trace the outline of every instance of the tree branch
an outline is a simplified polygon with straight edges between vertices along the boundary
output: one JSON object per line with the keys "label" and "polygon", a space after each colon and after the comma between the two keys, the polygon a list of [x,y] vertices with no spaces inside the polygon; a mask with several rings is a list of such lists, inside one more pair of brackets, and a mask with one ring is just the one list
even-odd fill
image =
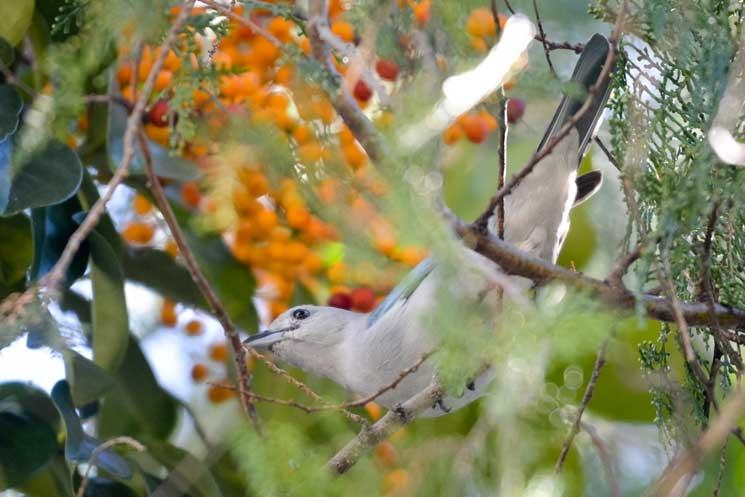
{"label": "tree branch", "polygon": [[381,442],[401,427],[408,423],[419,414],[432,407],[442,396],[443,392],[441,386],[435,383],[410,399],[397,408],[390,411],[371,427],[365,428],[330,460],[327,466],[331,471],[337,474],[343,474],[354,465],[365,451]]}
{"label": "tree branch", "polygon": [[247,394],[250,390],[250,375],[246,362],[239,333],[211,285],[201,270],[171,207],[165,192],[155,174],[148,144],[143,132],[138,133],[139,142],[145,161],[145,168],[150,188],[167,225],[178,247],[179,251],[192,278],[207,302],[212,312],[221,324],[224,333],[232,347],[235,362],[239,377],[239,389],[243,407],[246,413],[252,421],[256,429],[260,430],[259,419],[251,399]]}

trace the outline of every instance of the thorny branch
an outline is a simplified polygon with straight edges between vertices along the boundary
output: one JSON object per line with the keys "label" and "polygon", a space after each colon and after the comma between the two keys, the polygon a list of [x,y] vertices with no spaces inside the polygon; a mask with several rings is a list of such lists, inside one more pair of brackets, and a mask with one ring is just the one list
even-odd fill
{"label": "thorny branch", "polygon": [[221,324],[225,335],[233,349],[235,362],[239,377],[239,389],[243,408],[254,424],[257,430],[260,430],[259,419],[250,398],[247,394],[250,390],[250,377],[240,337],[238,332],[230,317],[207,279],[201,270],[171,207],[165,192],[155,174],[148,144],[145,135],[141,131],[138,135],[140,145],[145,161],[145,168],[150,188],[156,200],[158,207],[164,218],[184,260],[185,264],[195,283],[207,302],[212,312]]}

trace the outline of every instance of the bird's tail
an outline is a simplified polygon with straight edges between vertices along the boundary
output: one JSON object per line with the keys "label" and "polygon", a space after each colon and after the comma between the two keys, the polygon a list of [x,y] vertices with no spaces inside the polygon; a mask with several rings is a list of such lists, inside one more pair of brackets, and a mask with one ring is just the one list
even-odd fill
{"label": "bird's tail", "polygon": [[[595,34],[586,44],[582,53],[576,64],[570,83],[579,86],[578,90],[584,90],[584,94],[564,96],[538,148],[539,152],[580,109],[586,101],[586,94],[597,82],[601,74],[610,50],[610,45],[607,39],[601,34]],[[610,91],[610,78],[606,78],[602,85],[596,90],[590,107],[575,124],[579,137],[578,164],[582,157],[591,138],[609,95]]]}

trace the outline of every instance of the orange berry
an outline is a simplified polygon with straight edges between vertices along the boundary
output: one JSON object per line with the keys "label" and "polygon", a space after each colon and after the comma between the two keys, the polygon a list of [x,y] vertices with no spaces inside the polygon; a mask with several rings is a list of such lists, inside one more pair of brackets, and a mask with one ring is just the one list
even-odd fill
{"label": "orange berry", "polygon": [[184,328],[188,336],[198,336],[202,334],[203,330],[203,326],[202,322],[196,319],[192,319],[186,323],[185,328]]}
{"label": "orange berry", "polygon": [[426,252],[422,249],[415,247],[409,247],[402,249],[398,255],[398,259],[405,264],[412,266],[414,266],[423,260],[426,256]]}
{"label": "orange berry", "polygon": [[278,16],[273,18],[268,22],[266,27],[268,31],[272,33],[275,37],[284,42],[289,41],[290,37],[290,33],[295,24],[281,16]]}
{"label": "orange berry", "polygon": [[153,60],[152,59],[152,50],[149,46],[145,46],[142,51],[140,62],[138,69],[138,79],[143,82],[147,77],[152,67]]}
{"label": "orange berry", "polygon": [[373,402],[369,402],[364,405],[365,412],[366,411],[373,421],[377,421],[382,415],[382,410],[379,404]]}
{"label": "orange berry", "polygon": [[272,319],[284,312],[290,307],[286,302],[280,301],[271,301],[269,304],[269,309]]}
{"label": "orange berry", "polygon": [[285,64],[277,69],[274,79],[276,83],[285,86],[289,86],[292,82],[294,78],[295,72],[294,67],[290,64]]}
{"label": "orange berry", "polygon": [[270,41],[262,36],[257,36],[253,42],[253,54],[258,65],[263,66],[269,66],[273,65],[280,55],[280,50]]}
{"label": "orange berry", "polygon": [[301,207],[291,207],[286,210],[285,215],[288,225],[293,228],[298,229],[302,228],[309,222],[310,218],[310,213],[305,209]]}
{"label": "orange berry", "polygon": [[246,217],[250,216],[258,212],[262,209],[261,205],[247,190],[240,188],[233,193],[233,205],[239,216]]}
{"label": "orange berry", "polygon": [[391,468],[399,465],[399,458],[396,449],[390,441],[383,441],[375,447],[374,454],[376,461],[382,466]]}
{"label": "orange berry", "polygon": [[413,12],[414,16],[416,20],[420,25],[424,25],[429,21],[430,17],[430,10],[431,4],[430,0],[423,0],[414,5]]}
{"label": "orange berry", "polygon": [[354,41],[355,36],[354,27],[350,23],[343,21],[336,21],[331,24],[331,31],[338,37],[344,41],[350,43]]}
{"label": "orange berry", "polygon": [[173,240],[168,240],[165,245],[164,250],[170,255],[175,258],[178,254],[179,251],[177,243]]}
{"label": "orange berry", "polygon": [[198,207],[200,203],[201,198],[201,194],[198,186],[195,182],[191,181],[187,181],[182,184],[180,194],[181,199],[185,205],[194,208]]}
{"label": "orange berry", "polygon": [[271,232],[273,228],[277,226],[278,222],[278,218],[275,212],[270,210],[264,209],[259,212],[255,217],[255,221],[258,228],[262,231],[266,233]]}
{"label": "orange berry", "polygon": [[306,55],[310,55],[311,53],[311,47],[310,40],[306,37],[302,37],[298,42],[298,44],[302,52]]}
{"label": "orange berry", "polygon": [[264,103],[266,107],[271,109],[285,111],[289,104],[289,98],[286,93],[280,92],[273,92],[268,94]]}
{"label": "orange berry", "polygon": [[471,11],[466,23],[466,30],[472,36],[481,38],[496,35],[496,24],[491,10],[486,7],[480,7]]}
{"label": "orange berry", "polygon": [[485,53],[488,49],[486,42],[483,38],[477,37],[471,37],[470,41],[472,47],[476,52],[481,53]]}
{"label": "orange berry", "polygon": [[197,363],[192,367],[191,372],[191,377],[194,382],[199,382],[203,381],[207,377],[209,373],[209,369],[206,365],[201,363]]}
{"label": "orange berry", "polygon": [[217,404],[222,403],[233,398],[236,394],[232,389],[226,388],[222,385],[211,385],[208,389],[208,398],[210,402]]}
{"label": "orange berry", "polygon": [[298,147],[298,154],[301,160],[305,163],[312,163],[316,162],[320,160],[324,157],[324,149],[320,143],[312,141],[302,145]]}
{"label": "orange berry", "polygon": [[300,124],[293,130],[293,137],[298,145],[302,145],[310,141],[314,136],[314,134],[310,127],[304,124]]}
{"label": "orange berry", "polygon": [[212,345],[209,350],[209,358],[217,362],[225,362],[228,358],[228,351],[226,343],[218,343]]}
{"label": "orange berry", "polygon": [[155,142],[165,147],[168,147],[170,135],[170,128],[167,126],[157,126],[149,123],[144,126],[145,133],[148,137]]}
{"label": "orange berry", "polygon": [[341,148],[345,159],[352,169],[357,170],[366,164],[367,160],[367,156],[365,152],[359,144],[355,142],[346,144]]}
{"label": "orange berry", "polygon": [[161,311],[161,324],[171,327],[175,326],[177,322],[176,306],[175,302],[169,299],[164,299],[162,304]]}
{"label": "orange berry", "polygon": [[287,259],[291,262],[297,263],[302,262],[308,253],[308,247],[304,244],[296,241],[294,242],[290,242],[286,247],[286,254]]}
{"label": "orange berry", "polygon": [[388,494],[402,492],[409,486],[410,480],[408,472],[403,469],[396,469],[384,476],[384,485],[385,493]]}
{"label": "orange berry", "polygon": [[445,130],[443,133],[443,140],[445,144],[450,145],[455,143],[460,140],[463,135],[463,128],[459,122],[455,122],[447,128]]}
{"label": "orange berry", "polygon": [[340,283],[344,282],[347,278],[347,270],[345,264],[341,262],[338,262],[331,265],[327,270],[327,276],[330,282],[335,283]]}
{"label": "orange berry", "polygon": [[180,67],[181,62],[180,58],[176,55],[174,51],[169,50],[168,54],[164,62],[163,67],[167,70],[173,72],[177,71]]}
{"label": "orange berry", "polygon": [[117,73],[117,81],[119,82],[120,86],[124,86],[129,84],[132,78],[133,69],[131,64],[124,64],[118,68]]}
{"label": "orange berry", "polygon": [[488,132],[495,131],[498,127],[498,123],[496,118],[485,110],[481,110],[478,115],[483,120],[486,125]]}
{"label": "orange berry", "polygon": [[144,196],[138,193],[135,196],[133,200],[133,209],[135,213],[142,216],[152,212],[153,206],[149,200]]}
{"label": "orange berry", "polygon": [[269,192],[269,182],[265,175],[260,173],[254,173],[249,179],[245,186],[246,186],[250,194],[256,197],[261,197]]}
{"label": "orange berry", "polygon": [[313,252],[309,252],[303,262],[303,267],[308,273],[313,274],[320,272],[323,267],[323,262],[320,256]]}
{"label": "orange berry", "polygon": [[472,143],[481,143],[485,140],[488,133],[488,124],[480,116],[472,114],[467,114],[461,117],[460,122],[466,136]]}
{"label": "orange berry", "polygon": [[155,80],[154,87],[156,91],[161,91],[168,87],[172,83],[173,77],[173,72],[166,70],[161,70],[157,75]]}
{"label": "orange berry", "polygon": [[151,241],[155,230],[153,225],[137,222],[132,222],[125,226],[122,232],[122,236],[127,242],[141,244],[145,244]]}

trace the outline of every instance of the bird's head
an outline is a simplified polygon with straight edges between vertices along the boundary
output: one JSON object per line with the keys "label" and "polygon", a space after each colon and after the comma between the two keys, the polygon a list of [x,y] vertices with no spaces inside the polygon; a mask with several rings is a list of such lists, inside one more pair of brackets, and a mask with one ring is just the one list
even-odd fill
{"label": "bird's head", "polygon": [[324,374],[326,372],[317,370],[319,361],[329,360],[350,333],[354,332],[356,324],[362,326],[365,321],[365,314],[356,313],[333,307],[302,305],[290,309],[281,314],[269,325],[268,330],[256,334],[246,339],[244,343],[258,350],[269,350],[281,359],[308,371]]}

